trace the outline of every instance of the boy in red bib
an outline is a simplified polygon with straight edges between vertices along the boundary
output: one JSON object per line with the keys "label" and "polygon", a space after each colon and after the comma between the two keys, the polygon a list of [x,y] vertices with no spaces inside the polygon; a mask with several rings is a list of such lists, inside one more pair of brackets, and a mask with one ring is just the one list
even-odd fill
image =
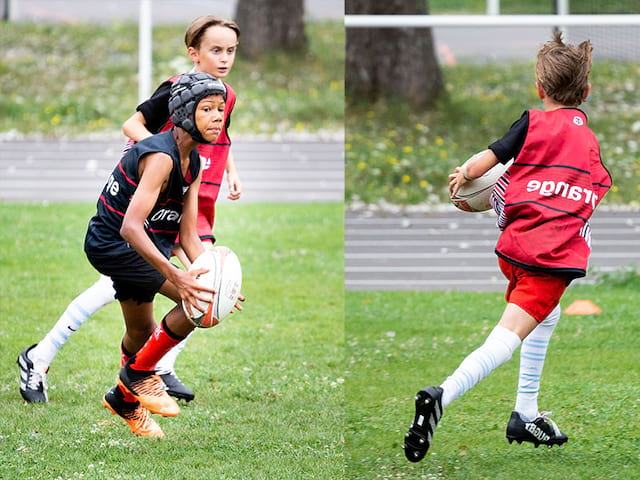
{"label": "boy in red bib", "polygon": [[590,234],[589,219],[611,185],[611,176],[602,163],[598,144],[594,134],[587,126],[586,114],[577,108],[588,95],[592,45],[587,40],[576,46],[564,44],[558,33],[538,51],[536,67],[536,88],[545,110],[527,110],[502,138],[491,144],[486,152],[465,167],[457,167],[449,177],[452,197],[467,182],[482,175],[499,162],[506,163],[513,158],[513,163],[498,182],[492,196],[492,204],[498,215],[498,227],[502,230],[495,249],[501,270],[509,282],[505,296],[507,305],[500,320],[483,345],[467,356],[457,369],[439,386],[430,386],[419,391],[415,398],[415,416],[404,442],[405,455],[411,462],[418,462],[426,455],[444,408],[509,359],[522,343],[519,382],[515,406],[507,426],[506,435],[509,442],[530,442],[536,445],[562,445],[568,439],[548,417],[538,411],[537,400],[542,370],[549,340],[560,316],[559,300],[571,280],[585,275],[590,251]]}

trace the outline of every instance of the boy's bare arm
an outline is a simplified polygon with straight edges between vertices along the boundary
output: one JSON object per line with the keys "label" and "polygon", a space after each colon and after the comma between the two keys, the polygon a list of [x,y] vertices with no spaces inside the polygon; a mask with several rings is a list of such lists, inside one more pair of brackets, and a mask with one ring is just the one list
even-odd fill
{"label": "boy's bare arm", "polygon": [[449,186],[450,194],[452,197],[456,195],[461,186],[470,181],[483,175],[494,166],[498,163],[499,160],[492,150],[488,149],[480,155],[467,162],[462,166],[456,167],[453,173],[449,175]]}
{"label": "boy's bare arm", "polygon": [[226,168],[228,187],[229,191],[228,198],[232,200],[238,200],[242,193],[242,185],[236,168],[233,154],[231,150],[229,150],[225,170]]}
{"label": "boy's bare arm", "polygon": [[148,137],[152,136],[152,134],[146,127],[146,121],[144,115],[139,111],[137,111],[123,123],[122,128],[123,134],[136,142],[138,142]]}

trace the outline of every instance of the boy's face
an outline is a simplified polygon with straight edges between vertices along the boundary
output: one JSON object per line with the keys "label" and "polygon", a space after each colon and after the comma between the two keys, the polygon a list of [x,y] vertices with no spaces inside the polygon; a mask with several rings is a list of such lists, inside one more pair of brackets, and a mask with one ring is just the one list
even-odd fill
{"label": "boy's face", "polygon": [[204,139],[208,142],[215,142],[221,132],[223,127],[225,103],[224,99],[222,95],[211,95],[203,99],[199,102],[195,112],[195,117],[196,127]]}
{"label": "boy's face", "polygon": [[217,78],[223,78],[227,76],[234,63],[238,40],[236,34],[232,29],[222,26],[214,26],[208,28],[203,35],[199,48],[189,47],[188,54],[193,62],[196,64],[196,70],[208,73]]}

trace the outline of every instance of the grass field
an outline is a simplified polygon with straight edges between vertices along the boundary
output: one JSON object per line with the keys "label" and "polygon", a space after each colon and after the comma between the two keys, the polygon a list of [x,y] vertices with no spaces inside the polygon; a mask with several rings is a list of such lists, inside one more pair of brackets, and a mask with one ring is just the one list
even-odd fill
{"label": "grass field", "polygon": [[[247,298],[244,312],[231,316],[214,329],[197,331],[178,360],[177,371],[197,394],[177,418],[158,419],[167,437],[162,440],[141,439],[131,434],[122,420],[109,414],[101,405],[101,396],[115,381],[123,322],[117,304],[110,304],[89,320],[58,354],[50,371],[50,404],[24,404],[18,392],[16,357],[23,348],[39,340],[53,324],[70,300],[98,277],[84,257],[82,245],[86,225],[95,208],[89,204],[16,205],[0,203],[0,240],[3,246],[0,258],[0,290],[2,294],[0,321],[0,401],[4,407],[0,431],[0,479],[235,479],[341,479],[343,468],[343,228],[341,204],[318,204],[220,205],[216,232],[221,245],[231,246],[242,260],[244,280],[243,292]],[[158,317],[171,306],[165,299],[158,299]]]}
{"label": "grass field", "polygon": [[570,438],[563,448],[534,448],[531,444],[509,445],[505,438],[506,423],[513,408],[517,383],[518,355],[446,409],[436,432],[431,449],[421,463],[411,464],[403,457],[402,441],[414,415],[413,396],[422,387],[441,383],[459,364],[465,356],[482,343],[502,311],[504,303],[501,293],[425,292],[346,292],[345,299],[346,386],[345,445],[347,479],[470,480],[625,480],[640,477],[638,418],[640,403],[640,381],[638,341],[637,294],[640,283],[636,275],[615,284],[569,288],[563,301],[564,308],[574,299],[589,298],[601,307],[604,313],[596,316],[576,317],[562,316],[549,348],[540,397],[540,408],[553,411],[553,417]]}

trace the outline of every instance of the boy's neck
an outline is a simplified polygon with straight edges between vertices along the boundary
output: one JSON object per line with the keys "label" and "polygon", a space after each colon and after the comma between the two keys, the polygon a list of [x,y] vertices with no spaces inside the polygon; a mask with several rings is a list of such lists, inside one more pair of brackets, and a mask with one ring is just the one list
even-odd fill
{"label": "boy's neck", "polygon": [[173,137],[180,153],[181,159],[188,158],[190,154],[193,149],[197,148],[198,144],[196,141],[194,141],[190,135],[179,127],[174,127],[173,132]]}
{"label": "boy's neck", "polygon": [[576,106],[570,105],[565,105],[557,102],[553,100],[549,97],[545,97],[542,102],[543,104],[543,110],[546,111],[550,111],[559,109],[564,108],[577,108]]}

